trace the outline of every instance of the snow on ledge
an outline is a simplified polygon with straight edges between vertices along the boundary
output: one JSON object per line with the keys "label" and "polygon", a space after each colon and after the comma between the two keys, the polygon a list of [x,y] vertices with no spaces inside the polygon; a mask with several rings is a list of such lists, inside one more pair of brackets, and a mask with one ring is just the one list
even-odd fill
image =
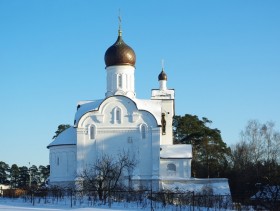
{"label": "snow on ledge", "polygon": [[171,158],[175,158],[180,159],[178,158],[184,159],[188,158],[191,159],[192,157],[192,146],[189,144],[179,144],[175,145],[161,145],[160,147],[161,149],[160,154],[160,158],[165,158],[163,159]]}

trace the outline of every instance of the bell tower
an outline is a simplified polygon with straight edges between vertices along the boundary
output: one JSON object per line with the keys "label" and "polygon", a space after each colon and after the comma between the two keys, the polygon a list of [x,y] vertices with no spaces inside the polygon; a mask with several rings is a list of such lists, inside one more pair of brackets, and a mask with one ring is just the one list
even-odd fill
{"label": "bell tower", "polygon": [[161,145],[172,145],[173,143],[173,131],[172,129],[173,117],[175,113],[174,110],[174,90],[172,89],[168,89],[167,86],[167,75],[162,67],[162,70],[158,76],[159,85],[159,89],[153,89],[151,99],[154,100],[161,100],[161,132],[162,136],[161,137]]}

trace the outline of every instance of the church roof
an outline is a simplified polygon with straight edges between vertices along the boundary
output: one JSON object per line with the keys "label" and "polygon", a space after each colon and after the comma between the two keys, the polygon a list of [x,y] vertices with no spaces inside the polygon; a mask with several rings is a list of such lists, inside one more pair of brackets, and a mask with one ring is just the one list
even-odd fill
{"label": "church roof", "polygon": [[76,128],[72,127],[68,128],[58,135],[53,142],[52,142],[46,147],[49,148],[54,146],[67,145],[76,145],[77,141],[77,139]]}
{"label": "church roof", "polygon": [[136,60],[136,56],[134,50],[124,42],[122,38],[122,34],[120,30],[119,31],[119,32],[117,40],[113,45],[109,47],[105,53],[104,59],[105,61],[106,67],[110,66],[119,65],[128,65],[135,66]]}
{"label": "church roof", "polygon": [[159,126],[160,124],[161,126],[161,101],[159,100],[153,100],[137,99],[133,99],[133,100],[136,104],[138,109],[141,110],[145,110],[151,113],[155,118]]}
{"label": "church roof", "polygon": [[78,104],[77,111],[75,115],[74,127],[75,126],[77,126],[78,120],[86,113],[90,111],[98,110],[98,109],[100,105],[104,100],[105,99],[98,99],[100,100],[84,101],[80,101]]}
{"label": "church roof", "polygon": [[160,158],[167,159],[173,158],[174,159],[181,159],[192,158],[192,145],[188,144],[177,144],[175,145],[161,145],[160,147],[161,149],[160,154]]}

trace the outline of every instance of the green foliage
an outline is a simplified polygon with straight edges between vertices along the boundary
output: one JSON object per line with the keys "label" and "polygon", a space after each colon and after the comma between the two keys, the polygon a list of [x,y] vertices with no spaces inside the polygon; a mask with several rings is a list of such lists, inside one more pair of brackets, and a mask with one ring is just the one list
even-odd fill
{"label": "green foliage", "polygon": [[13,164],[10,169],[10,184],[12,188],[16,188],[18,185],[20,170],[19,172],[19,167],[15,164]]}
{"label": "green foliage", "polygon": [[0,184],[7,184],[9,183],[8,178],[9,165],[4,162],[0,161]]}
{"label": "green foliage", "polygon": [[18,182],[17,187],[19,188],[23,188],[28,187],[30,178],[29,173],[29,169],[25,166],[21,166],[23,167],[19,167],[19,171]]}
{"label": "green foliage", "polygon": [[41,165],[39,167],[39,173],[40,183],[45,183],[50,174],[50,165],[45,166]]}
{"label": "green foliage", "polygon": [[61,133],[68,128],[71,127],[69,124],[60,124],[57,129],[54,136],[51,138],[54,139]]}
{"label": "green foliage", "polygon": [[44,185],[46,181],[50,174],[50,166],[48,165],[46,166],[40,165],[38,169],[36,165],[33,165],[29,168],[25,166],[23,166],[19,167],[18,165],[14,164],[9,169],[9,165],[2,161],[0,161],[0,184],[4,184],[9,185],[13,188],[26,188],[30,186],[36,187]]}
{"label": "green foliage", "polygon": [[193,157],[192,170],[193,176],[198,177],[219,177],[224,168],[227,168],[228,164],[228,158],[230,155],[230,149],[222,139],[220,132],[217,128],[213,129],[208,126],[212,121],[204,117],[200,120],[197,116],[193,115],[185,114],[185,116],[175,116],[173,124],[174,136],[174,143],[187,144],[192,144],[193,150]]}

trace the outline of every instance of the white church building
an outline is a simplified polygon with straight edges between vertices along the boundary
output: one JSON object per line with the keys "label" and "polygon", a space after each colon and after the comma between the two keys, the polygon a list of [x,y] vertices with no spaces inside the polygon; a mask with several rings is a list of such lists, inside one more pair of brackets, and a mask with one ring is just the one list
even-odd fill
{"label": "white church building", "polygon": [[132,181],[136,184],[143,186],[148,186],[152,180],[160,188],[165,184],[170,184],[176,181],[191,181],[191,171],[192,149],[191,145],[181,144],[173,145],[173,134],[172,125],[174,113],[175,90],[167,88],[167,75],[163,69],[158,75],[159,89],[152,89],[150,99],[137,99],[135,89],[135,70],[136,56],[134,50],[123,41],[121,29],[119,30],[116,42],[108,48],[104,56],[107,75],[107,88],[104,99],[85,101],[78,102],[77,109],[74,121],[74,126],[69,128],[64,131],[51,143],[47,147],[49,150],[50,170],[49,185],[58,185],[62,186],[73,185],[79,174],[103,155],[116,156],[121,152],[126,151],[137,160],[137,164],[132,173]]}

